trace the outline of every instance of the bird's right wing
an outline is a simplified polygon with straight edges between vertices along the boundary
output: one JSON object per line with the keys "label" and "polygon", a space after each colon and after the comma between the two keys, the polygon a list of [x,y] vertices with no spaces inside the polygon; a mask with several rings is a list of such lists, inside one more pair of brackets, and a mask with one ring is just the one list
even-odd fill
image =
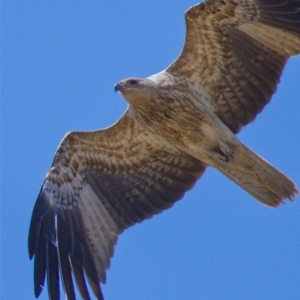
{"label": "bird's right wing", "polygon": [[182,198],[185,192],[192,187],[205,170],[205,164],[180,151],[164,141],[142,129],[126,112],[118,122],[108,129],[92,132],[71,132],[63,139],[56,153],[53,164],[46,177],[35,205],[32,217],[29,235],[29,248],[30,258],[34,257],[34,277],[35,295],[39,296],[43,288],[46,276],[50,300],[60,299],[59,278],[62,282],[68,300],[75,299],[73,278],[83,299],[90,299],[85,279],[86,277],[97,299],[103,299],[99,282],[105,283],[107,271],[119,234],[128,227],[152,216],[172,206],[174,202]]}

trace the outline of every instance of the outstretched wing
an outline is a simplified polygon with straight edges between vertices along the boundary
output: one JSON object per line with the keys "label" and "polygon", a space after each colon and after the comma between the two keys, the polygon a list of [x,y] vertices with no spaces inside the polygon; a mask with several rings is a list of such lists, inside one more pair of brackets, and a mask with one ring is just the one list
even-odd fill
{"label": "outstretched wing", "polygon": [[63,139],[56,153],[53,164],[44,181],[33,212],[29,235],[29,248],[30,258],[34,258],[34,284],[36,297],[42,292],[46,276],[50,300],[59,299],[59,279],[60,277],[68,300],[75,299],[73,278],[83,299],[90,299],[85,279],[86,277],[97,299],[103,299],[99,282],[105,283],[106,277],[105,270],[109,268],[110,262],[118,236],[125,228],[150,217],[172,206],[174,202],[182,198],[185,192],[192,187],[205,170],[205,164],[182,152],[140,128],[131,118],[127,111],[118,122],[108,129],[92,132],[71,132]]}
{"label": "outstretched wing", "polygon": [[300,54],[300,0],[211,0],[197,5],[189,9],[185,14],[187,28],[186,39],[183,51],[177,60],[166,69],[166,71],[184,80],[186,84],[210,101],[219,117],[235,134],[244,126],[251,122],[270,100],[275,91],[283,69],[289,56]]}

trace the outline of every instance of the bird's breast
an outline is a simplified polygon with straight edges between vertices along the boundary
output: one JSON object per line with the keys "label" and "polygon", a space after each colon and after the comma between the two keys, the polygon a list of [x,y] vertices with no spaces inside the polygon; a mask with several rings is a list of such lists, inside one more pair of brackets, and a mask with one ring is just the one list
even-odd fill
{"label": "bird's breast", "polygon": [[135,112],[138,121],[143,127],[154,135],[158,135],[180,149],[198,158],[204,153],[211,151],[218,147],[220,142],[226,142],[235,140],[235,136],[223,123],[216,114],[204,105],[195,106],[190,99],[179,97],[167,98],[165,97],[161,99],[156,99],[155,105],[144,106]]}

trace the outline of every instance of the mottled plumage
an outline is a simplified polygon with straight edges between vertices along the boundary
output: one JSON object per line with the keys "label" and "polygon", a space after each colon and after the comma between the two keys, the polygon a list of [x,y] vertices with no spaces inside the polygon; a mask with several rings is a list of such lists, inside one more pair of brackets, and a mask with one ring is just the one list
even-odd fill
{"label": "mottled plumage", "polygon": [[271,207],[281,204],[285,198],[292,200],[298,191],[294,183],[283,174],[241,143],[234,135],[244,126],[251,122],[270,100],[275,91],[287,59],[292,56],[300,54],[300,0],[211,0],[195,5],[186,12],[187,33],[184,48],[179,58],[165,70],[146,79],[130,78],[118,82],[115,87],[129,103],[128,109],[118,122],[109,128],[92,132],[72,132],[67,134],[59,146],[51,168],[46,176],[34,209],[29,234],[29,248],[30,258],[34,258],[34,285],[36,298],[41,292],[47,279],[50,300],[59,299],[59,277],[62,282],[68,299],[75,299],[74,279],[82,298],[90,299],[86,284],[86,278],[97,299],[103,299],[99,282],[105,283],[106,275],[118,236],[125,229],[170,207],[186,193],[203,174],[207,166],[215,167],[262,203]]}

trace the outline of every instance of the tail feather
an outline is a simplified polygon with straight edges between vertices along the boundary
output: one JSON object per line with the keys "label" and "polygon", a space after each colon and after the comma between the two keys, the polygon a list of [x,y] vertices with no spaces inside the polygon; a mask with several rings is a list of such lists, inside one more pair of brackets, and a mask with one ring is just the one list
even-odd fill
{"label": "tail feather", "polygon": [[217,169],[262,203],[267,206],[274,207],[282,204],[284,199],[294,200],[295,195],[300,193],[299,192],[294,182],[281,172],[267,162],[244,145],[240,143],[234,150],[234,157],[230,162],[218,164]]}

